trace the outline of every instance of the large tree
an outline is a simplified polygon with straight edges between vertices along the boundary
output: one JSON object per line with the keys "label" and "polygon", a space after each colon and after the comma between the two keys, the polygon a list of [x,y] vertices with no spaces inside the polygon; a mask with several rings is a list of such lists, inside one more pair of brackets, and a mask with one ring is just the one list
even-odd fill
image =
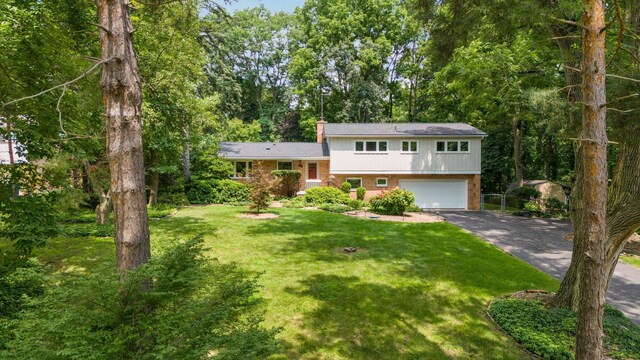
{"label": "large tree", "polygon": [[123,271],[134,269],[148,261],[150,257],[150,245],[146,201],[141,118],[141,83],[133,41],[134,29],[131,22],[131,5],[129,0],[96,0],[99,30],[103,66],[101,84],[103,97],[106,134],[106,145],[111,177],[111,192],[116,232],[115,236],[117,265]]}

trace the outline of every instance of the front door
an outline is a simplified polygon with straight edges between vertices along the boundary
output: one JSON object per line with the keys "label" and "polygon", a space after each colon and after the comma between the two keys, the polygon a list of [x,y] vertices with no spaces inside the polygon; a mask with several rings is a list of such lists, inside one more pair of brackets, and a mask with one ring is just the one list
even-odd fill
{"label": "front door", "polygon": [[317,164],[318,163],[308,163],[308,174],[307,178],[310,179],[318,179]]}

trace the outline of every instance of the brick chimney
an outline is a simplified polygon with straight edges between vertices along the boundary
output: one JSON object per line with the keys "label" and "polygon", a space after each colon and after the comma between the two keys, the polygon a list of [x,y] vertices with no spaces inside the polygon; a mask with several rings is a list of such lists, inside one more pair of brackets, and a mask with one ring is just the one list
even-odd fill
{"label": "brick chimney", "polygon": [[324,126],[327,122],[322,119],[321,119],[316,123],[317,137],[317,143],[321,143],[325,142],[324,133]]}

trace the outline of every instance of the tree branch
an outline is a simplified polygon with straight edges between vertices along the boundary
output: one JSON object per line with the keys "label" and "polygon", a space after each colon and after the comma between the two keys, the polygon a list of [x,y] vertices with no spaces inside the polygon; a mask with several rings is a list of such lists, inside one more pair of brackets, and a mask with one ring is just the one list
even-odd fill
{"label": "tree branch", "polygon": [[576,26],[582,29],[585,29],[585,27],[581,24],[577,22],[565,19],[557,18],[552,16],[548,16],[552,19],[559,22],[571,25]]}
{"label": "tree branch", "polygon": [[61,94],[57,102],[56,109],[58,112],[58,117],[60,129],[62,133],[66,136],[67,134],[63,126],[62,119],[62,113],[60,109],[60,105],[63,97],[64,97],[67,87],[68,86],[64,86]]}
{"label": "tree branch", "polygon": [[106,32],[106,33],[110,35],[112,34],[111,30],[99,24],[95,23],[88,22],[90,23],[87,24],[95,26],[101,29]]}
{"label": "tree branch", "polygon": [[70,85],[82,79],[91,73],[101,65],[109,62],[117,57],[113,56],[105,60],[99,61],[76,78],[67,82],[54,86],[48,89],[42,91],[36,94],[17,99],[3,104],[0,107],[4,108],[9,105],[17,103],[23,101],[35,98],[60,88],[65,88]]}
{"label": "tree branch", "polygon": [[622,110],[614,108],[609,107],[605,110],[610,111],[612,111],[624,114],[628,114],[635,111],[640,110],[640,109],[636,108],[637,109]]}
{"label": "tree branch", "polygon": [[606,74],[607,77],[610,77],[619,79],[626,80],[634,82],[640,83],[640,80],[632,78],[622,76],[613,74]]}
{"label": "tree branch", "polygon": [[623,100],[640,96],[640,93],[636,93],[634,94],[633,94],[616,98],[604,104],[600,106],[603,107],[607,106],[612,103]]}
{"label": "tree branch", "polygon": [[617,38],[617,43],[616,48],[612,56],[606,65],[609,66],[613,63],[622,46],[622,38],[625,31],[625,27],[624,20],[621,14],[619,0],[614,0],[615,15],[618,20],[620,27]]}

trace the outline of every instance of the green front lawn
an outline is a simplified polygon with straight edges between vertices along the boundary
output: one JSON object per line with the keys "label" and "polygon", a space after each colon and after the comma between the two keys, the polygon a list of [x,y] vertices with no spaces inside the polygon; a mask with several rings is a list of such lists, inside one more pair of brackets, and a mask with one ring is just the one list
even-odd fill
{"label": "green front lawn", "polygon": [[636,267],[640,269],[640,258],[639,256],[623,255],[624,256],[620,256],[620,260],[621,260],[628,264]]}
{"label": "green front lawn", "polygon": [[[444,223],[430,224],[396,223],[359,219],[321,211],[278,209],[280,218],[266,220],[244,219],[236,216],[246,208],[222,206],[185,208],[168,220],[152,221],[152,246],[159,246],[158,237],[184,237],[202,233],[211,249],[210,254],[225,263],[235,262],[248,271],[261,273],[262,294],[266,299],[266,326],[283,328],[279,336],[283,344],[282,359],[520,359],[528,357],[508,337],[496,330],[485,314],[486,303],[494,297],[524,289],[557,289],[557,281],[454,226]],[[114,257],[113,240],[106,238],[58,238],[38,252],[39,257],[61,271],[83,269],[92,270],[95,262]],[[342,253],[343,247],[356,247],[360,250],[354,254]]]}

